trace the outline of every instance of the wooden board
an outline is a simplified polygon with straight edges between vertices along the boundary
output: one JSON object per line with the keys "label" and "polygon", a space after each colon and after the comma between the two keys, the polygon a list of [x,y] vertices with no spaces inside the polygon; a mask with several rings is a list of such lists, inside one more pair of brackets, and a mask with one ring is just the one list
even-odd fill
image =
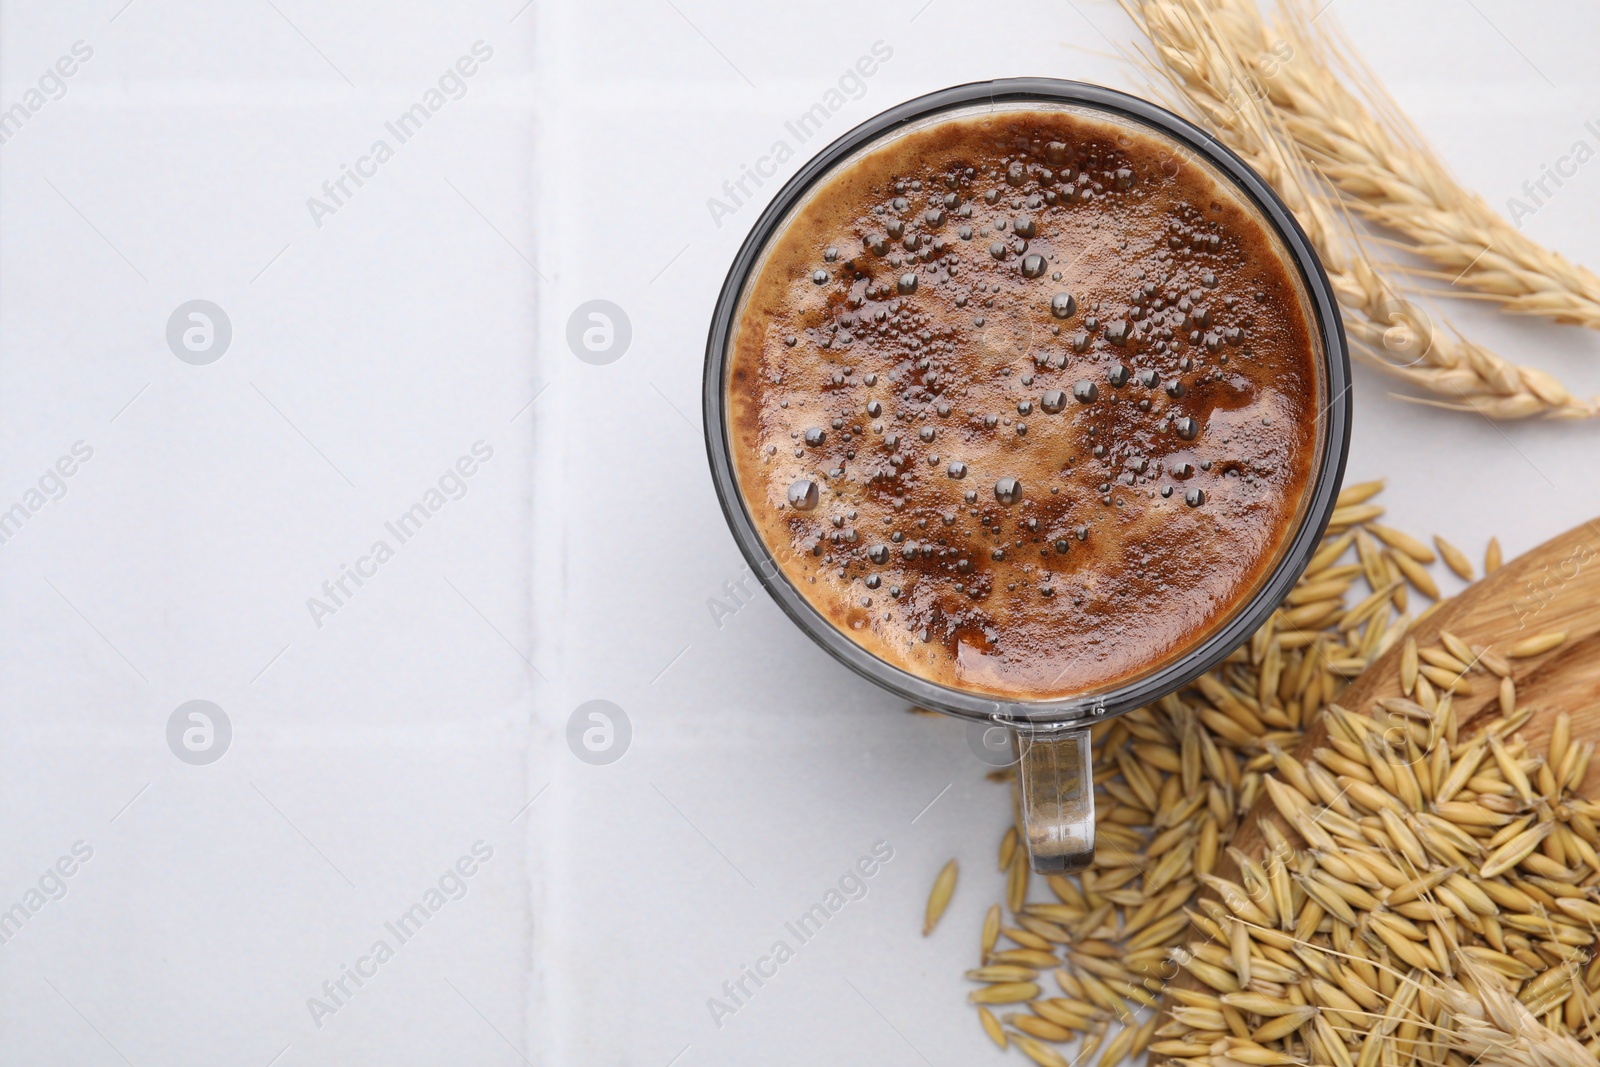
{"label": "wooden board", "polygon": [[[1569,713],[1574,741],[1600,739],[1600,520],[1581,525],[1512,561],[1444,603],[1412,632],[1420,649],[1437,644],[1440,631],[1448,631],[1469,645],[1502,654],[1521,639],[1558,630],[1569,635],[1563,645],[1543,655],[1510,661],[1519,709],[1535,708],[1534,717],[1515,735],[1528,741],[1530,751],[1543,752],[1558,711]],[[1353,712],[1366,713],[1377,700],[1403,696],[1398,672],[1404,641],[1399,642],[1352,682],[1335,702]],[[1473,672],[1474,694],[1453,698],[1464,736],[1498,714],[1498,680],[1486,672]],[[1284,821],[1264,792],[1244,818],[1232,844],[1250,857],[1264,855],[1263,820],[1272,820],[1290,841],[1300,841],[1299,834]],[[1307,730],[1295,754],[1303,760],[1326,743],[1326,730],[1320,716]],[[1600,797],[1600,759],[1590,764],[1582,789],[1586,796]],[[1236,864],[1224,853],[1214,873],[1238,882]],[[1172,982],[1187,989],[1198,986],[1185,971]]]}

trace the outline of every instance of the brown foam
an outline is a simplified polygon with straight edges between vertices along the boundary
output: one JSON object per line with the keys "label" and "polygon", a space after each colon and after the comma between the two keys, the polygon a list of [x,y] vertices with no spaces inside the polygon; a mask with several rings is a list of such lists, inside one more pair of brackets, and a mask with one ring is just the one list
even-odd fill
{"label": "brown foam", "polygon": [[[1317,443],[1322,388],[1305,297],[1266,222],[1212,169],[1183,155],[1159,133],[1074,110],[1014,109],[944,119],[874,147],[835,172],[793,211],[751,276],[731,346],[727,414],[734,464],[745,503],[771,555],[812,606],[867,651],[918,676],[954,688],[1026,701],[1099,692],[1175,659],[1214,630],[1264,579],[1299,522]],[[791,485],[808,479],[819,488],[818,506],[800,511],[786,502]],[[994,491],[1002,477],[1021,481],[1021,499],[1007,507]],[[1076,313],[1059,319],[1049,305],[1058,292],[1075,297]],[[1075,383],[1093,382],[1098,398],[1086,404],[1072,398]],[[1023,276],[1028,255],[1045,256],[1042,276]],[[1059,413],[1042,410],[1048,392],[1066,393]],[[1192,441],[1178,431],[1184,417],[1199,427]],[[899,279],[914,273],[916,290],[902,296]],[[966,464],[964,479],[946,474],[953,460]],[[1117,365],[1131,373],[1126,385],[1112,385]],[[807,429],[824,430],[821,445],[806,444]],[[888,546],[887,563],[872,562],[873,547]],[[1206,494],[1199,507],[1184,503],[1193,488]],[[1152,370],[1160,379],[1151,389],[1137,375]],[[1114,344],[1120,322],[1132,335]]]}

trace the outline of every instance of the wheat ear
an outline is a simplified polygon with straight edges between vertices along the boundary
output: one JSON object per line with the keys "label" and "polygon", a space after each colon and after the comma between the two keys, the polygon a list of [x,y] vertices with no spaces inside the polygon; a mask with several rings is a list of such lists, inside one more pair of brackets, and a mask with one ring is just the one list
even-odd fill
{"label": "wheat ear", "polygon": [[1557,1033],[1546,1026],[1485,969],[1462,956],[1464,984],[1448,983],[1435,988],[1450,1010],[1452,1024],[1439,1029],[1446,1045],[1482,1067],[1592,1067],[1596,1057],[1570,1034]]}
{"label": "wheat ear", "polygon": [[1279,0],[1270,26],[1254,4],[1230,4],[1232,16],[1215,24],[1228,36],[1221,46],[1232,53],[1270,101],[1285,130],[1356,212],[1403,238],[1403,248],[1436,266],[1435,277],[1490,297],[1506,310],[1600,330],[1600,277],[1528,237],[1477,195],[1456,182],[1440,159],[1324,15],[1315,26],[1303,0]]}
{"label": "wheat ear", "polygon": [[1294,138],[1287,134],[1277,110],[1244,65],[1254,57],[1241,56],[1231,44],[1245,38],[1259,19],[1252,0],[1118,0],[1150,42],[1142,58],[1153,71],[1163,77],[1183,105],[1258,171],[1291,209],[1314,244],[1345,313],[1345,327],[1357,355],[1434,396],[1424,402],[1459,410],[1475,410],[1491,418],[1516,419],[1537,415],[1560,418],[1584,418],[1597,414],[1597,404],[1576,398],[1548,373],[1509,363],[1485,347],[1433,329],[1428,315],[1385,277],[1318,181]]}

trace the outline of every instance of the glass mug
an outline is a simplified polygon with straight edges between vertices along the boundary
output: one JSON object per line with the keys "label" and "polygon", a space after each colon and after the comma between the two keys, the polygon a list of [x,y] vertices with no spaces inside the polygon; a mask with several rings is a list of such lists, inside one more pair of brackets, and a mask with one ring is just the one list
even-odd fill
{"label": "glass mug", "polygon": [[[711,469],[722,509],[739,547],[768,593],[801,629],[845,666],[916,705],[1009,731],[1016,754],[1026,844],[1034,871],[1059,874],[1087,868],[1094,855],[1094,792],[1089,731],[1094,725],[1180,690],[1248,640],[1286,596],[1317,549],[1337,499],[1350,436],[1349,359],[1335,295],[1306,235],[1266,182],[1217,140],[1182,118],[1139,98],[1091,84],[1025,77],[969,84],[932,93],[892,108],[846,133],[803,166],[766,207],[736,256],[716,304],[709,335],[703,387],[705,433]],[[869,653],[812,607],[773,559],[749,513],[731,459],[726,405],[731,343],[742,312],[746,286],[771,240],[783,230],[820,181],[908,129],[1001,109],[1063,106],[1131,126],[1172,148],[1175,160],[1204,167],[1243,204],[1252,205],[1276,244],[1276,252],[1301,289],[1317,376],[1319,417],[1310,472],[1297,513],[1262,580],[1186,652],[1103,689],[1044,701],[1012,700],[942,685],[914,675]]]}

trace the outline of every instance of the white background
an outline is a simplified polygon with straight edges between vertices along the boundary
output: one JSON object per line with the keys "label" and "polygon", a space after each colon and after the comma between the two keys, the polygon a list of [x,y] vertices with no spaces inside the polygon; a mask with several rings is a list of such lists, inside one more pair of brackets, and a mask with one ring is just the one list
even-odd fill
{"label": "white background", "polygon": [[[1027,74],[1085,78],[1138,92],[1144,81],[1114,52],[1134,36],[1113,4],[850,4],[407,2],[41,0],[0,4],[0,107],[8,107],[80,39],[95,55],[0,151],[0,510],[13,504],[80,439],[95,455],[0,551],[0,910],[19,900],[79,840],[95,854],[0,950],[0,1062],[24,1064],[667,1064],[974,1063],[996,1056],[963,999],[982,913],[1002,890],[992,857],[1010,805],[967,749],[961,724],[912,716],[816,651],[762,596],[716,626],[706,603],[743,572],[706,475],[698,398],[706,320],[729,261],[777,181],[717,225],[706,205],[880,39],[894,54],[780,177],[826,140],[893,103],[964,80]],[[1336,1],[1335,16],[1457,173],[1497,206],[1600,121],[1591,53],[1600,15],[1575,0],[1528,12],[1504,0]],[[1359,371],[1351,479],[1387,476],[1394,525],[1447,536],[1478,558],[1490,533],[1513,555],[1600,511],[1598,426],[1489,423],[1399,402]],[[715,1026],[706,1003],[880,839],[895,858],[737,1014]],[[452,501],[319,628],[305,606],[478,440],[495,453]],[[479,39],[495,54],[426,127],[318,227],[306,205]],[[319,1028],[306,1005],[479,840],[495,852],[452,901]],[[1451,318],[1510,357],[1551,369],[1584,395],[1600,392],[1600,337],[1508,320],[1456,301]],[[1526,223],[1529,231],[1580,261],[1600,265],[1600,171],[1592,164]],[[632,721],[632,748],[609,767],[582,764],[565,744],[568,715],[591,698],[615,701]],[[198,697],[225,708],[235,734],[220,762],[191,767],[167,749],[165,724],[177,705]],[[632,320],[632,345],[609,366],[580,362],[566,346],[567,316],[589,299],[613,300]],[[194,297],[226,309],[234,340],[218,362],[192,367],[166,347],[167,316]],[[934,873],[952,855],[964,864],[953,907],[932,939],[920,938],[920,908]]]}

